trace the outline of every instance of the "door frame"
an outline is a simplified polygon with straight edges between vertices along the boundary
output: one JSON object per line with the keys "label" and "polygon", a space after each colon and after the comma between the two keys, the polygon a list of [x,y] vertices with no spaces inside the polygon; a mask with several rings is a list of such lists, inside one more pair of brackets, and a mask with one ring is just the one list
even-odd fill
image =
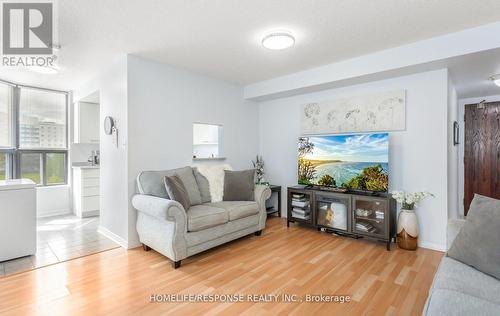
{"label": "door frame", "polygon": [[465,151],[465,120],[464,122],[465,114],[465,105],[470,104],[478,103],[484,99],[486,103],[491,102],[500,102],[500,94],[498,95],[488,96],[471,98],[459,99],[458,102],[458,116],[459,128],[459,141],[460,139],[459,148],[458,175],[458,196],[459,218],[464,218],[464,201],[465,191],[464,193],[465,177],[464,173],[465,171],[464,163]]}

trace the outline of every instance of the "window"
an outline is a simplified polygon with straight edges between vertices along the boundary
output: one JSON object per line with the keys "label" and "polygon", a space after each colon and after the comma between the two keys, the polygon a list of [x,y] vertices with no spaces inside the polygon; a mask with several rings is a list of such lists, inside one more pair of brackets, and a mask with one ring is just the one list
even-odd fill
{"label": "window", "polygon": [[62,153],[47,153],[45,161],[46,179],[46,183],[51,185],[58,184],[64,184],[66,181],[66,157],[65,159],[66,154]]}
{"label": "window", "polygon": [[41,174],[42,169],[41,167],[42,161],[41,154],[37,153],[22,153],[20,156],[20,162],[21,178],[25,178],[33,180],[36,184],[41,184],[42,175]]}
{"label": "window", "polygon": [[7,163],[7,154],[4,153],[0,153],[0,180],[3,180],[7,178],[7,172],[8,168]]}
{"label": "window", "polygon": [[12,124],[12,86],[5,84],[0,84],[0,148],[8,148],[12,147],[12,137],[13,133]]}
{"label": "window", "polygon": [[19,147],[23,149],[54,149],[66,149],[66,96],[63,94],[25,88],[21,89],[19,112]]}
{"label": "window", "polygon": [[65,184],[67,179],[67,95],[63,93],[9,85],[0,83],[0,179],[17,178],[28,178],[40,185],[50,185]]}

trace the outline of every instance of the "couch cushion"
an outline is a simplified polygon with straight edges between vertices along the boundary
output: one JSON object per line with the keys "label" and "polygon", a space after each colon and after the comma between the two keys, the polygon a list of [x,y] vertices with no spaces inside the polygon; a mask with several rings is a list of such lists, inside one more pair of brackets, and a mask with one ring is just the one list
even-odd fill
{"label": "couch cushion", "polygon": [[211,202],[210,184],[209,183],[208,179],[202,174],[200,172],[197,167],[194,167],[193,170],[194,175],[200,191],[201,197],[201,203],[207,203]]}
{"label": "couch cushion", "polygon": [[178,175],[182,181],[188,193],[191,205],[196,205],[201,203],[201,195],[191,167],[187,166],[186,167],[168,170],[156,171],[144,171],[139,174],[137,178],[137,181],[139,193],[168,199],[170,198],[165,188],[163,180],[165,176]]}
{"label": "couch cushion", "polygon": [[188,193],[189,199],[191,205],[196,205],[201,204],[201,195],[199,190],[198,185],[194,176],[193,169],[190,167],[180,168],[176,173],[182,181]]}
{"label": "couch cushion", "polygon": [[459,292],[499,304],[500,304],[500,281],[469,266],[451,258],[447,257],[443,257],[435,276],[431,290],[442,289],[450,290]]}
{"label": "couch cushion", "polygon": [[224,186],[224,170],[232,170],[231,166],[227,164],[223,164],[209,165],[203,164],[201,165],[197,165],[197,169],[202,175],[206,177],[209,183],[209,187],[211,196],[211,202],[217,202],[222,201],[223,192]]}
{"label": "couch cushion", "polygon": [[495,199],[475,194],[472,202],[465,222],[448,251],[447,255],[452,258],[474,267],[476,269],[492,276],[500,280],[500,253],[499,249],[500,231],[500,200]]}
{"label": "couch cushion", "polygon": [[225,170],[224,177],[224,186],[223,201],[254,201],[255,197],[254,195],[255,181],[254,182],[255,174],[255,169],[248,170],[238,171],[233,171]]}
{"label": "couch cushion", "polygon": [[228,212],[229,216],[229,221],[233,221],[242,218],[250,216],[259,213],[259,207],[257,202],[253,201],[223,201],[219,202],[211,203],[204,204],[211,206],[219,208],[224,209]]}
{"label": "couch cushion", "polygon": [[176,175],[171,176],[165,176],[164,181],[165,187],[170,199],[179,202],[183,207],[185,211],[191,207],[190,202],[188,194],[186,189],[181,179]]}
{"label": "couch cushion", "polygon": [[462,293],[450,290],[446,290],[438,289],[431,293],[424,308],[423,315],[454,315],[458,316],[479,315],[483,316],[495,315],[499,315],[500,305],[472,296]]}
{"label": "couch cushion", "polygon": [[188,231],[193,232],[203,230],[212,227],[224,224],[228,222],[228,212],[222,208],[218,208],[214,207],[204,204],[199,205],[191,206],[187,212]]}

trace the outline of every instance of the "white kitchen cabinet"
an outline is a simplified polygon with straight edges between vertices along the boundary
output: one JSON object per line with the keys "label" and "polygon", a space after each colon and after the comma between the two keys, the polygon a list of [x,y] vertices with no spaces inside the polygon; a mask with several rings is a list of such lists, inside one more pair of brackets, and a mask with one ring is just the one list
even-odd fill
{"label": "white kitchen cabinet", "polygon": [[73,207],[75,215],[81,218],[99,215],[100,205],[100,185],[99,183],[100,171],[98,166],[79,166],[77,167],[73,167]]}
{"label": "white kitchen cabinet", "polygon": [[100,119],[99,108],[99,104],[95,103],[81,102],[75,103],[75,115],[74,119],[75,123],[74,139],[74,143],[94,143],[98,144],[100,140],[99,135],[100,131],[99,126]]}
{"label": "white kitchen cabinet", "polygon": [[218,125],[203,124],[199,123],[193,123],[193,144],[197,145],[210,144],[218,144],[219,140],[219,130],[220,126]]}

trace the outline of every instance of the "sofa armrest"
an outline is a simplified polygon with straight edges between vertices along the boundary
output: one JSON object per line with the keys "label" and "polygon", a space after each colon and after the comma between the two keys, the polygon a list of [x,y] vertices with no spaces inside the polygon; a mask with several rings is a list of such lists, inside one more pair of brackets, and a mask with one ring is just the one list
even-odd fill
{"label": "sofa armrest", "polygon": [[447,248],[448,250],[455,239],[463,225],[464,225],[465,221],[464,219],[451,219],[448,221],[447,228]]}
{"label": "sofa armrest", "polygon": [[171,200],[147,195],[137,194],[132,199],[132,204],[138,211],[159,219],[164,220],[176,222],[186,227],[187,219],[186,212],[183,207],[179,202]]}
{"label": "sofa armrest", "polygon": [[259,207],[264,209],[265,211],[265,204],[266,200],[270,198],[271,194],[271,192],[270,188],[266,185],[256,185],[254,190],[255,194],[255,200],[259,205]]}
{"label": "sofa armrest", "polygon": [[259,212],[260,216],[259,221],[259,225],[260,229],[264,229],[265,228],[265,224],[267,217],[266,204],[266,200],[270,198],[271,194],[271,192],[270,188],[266,185],[256,185],[254,191],[255,201],[258,203],[259,207]]}

